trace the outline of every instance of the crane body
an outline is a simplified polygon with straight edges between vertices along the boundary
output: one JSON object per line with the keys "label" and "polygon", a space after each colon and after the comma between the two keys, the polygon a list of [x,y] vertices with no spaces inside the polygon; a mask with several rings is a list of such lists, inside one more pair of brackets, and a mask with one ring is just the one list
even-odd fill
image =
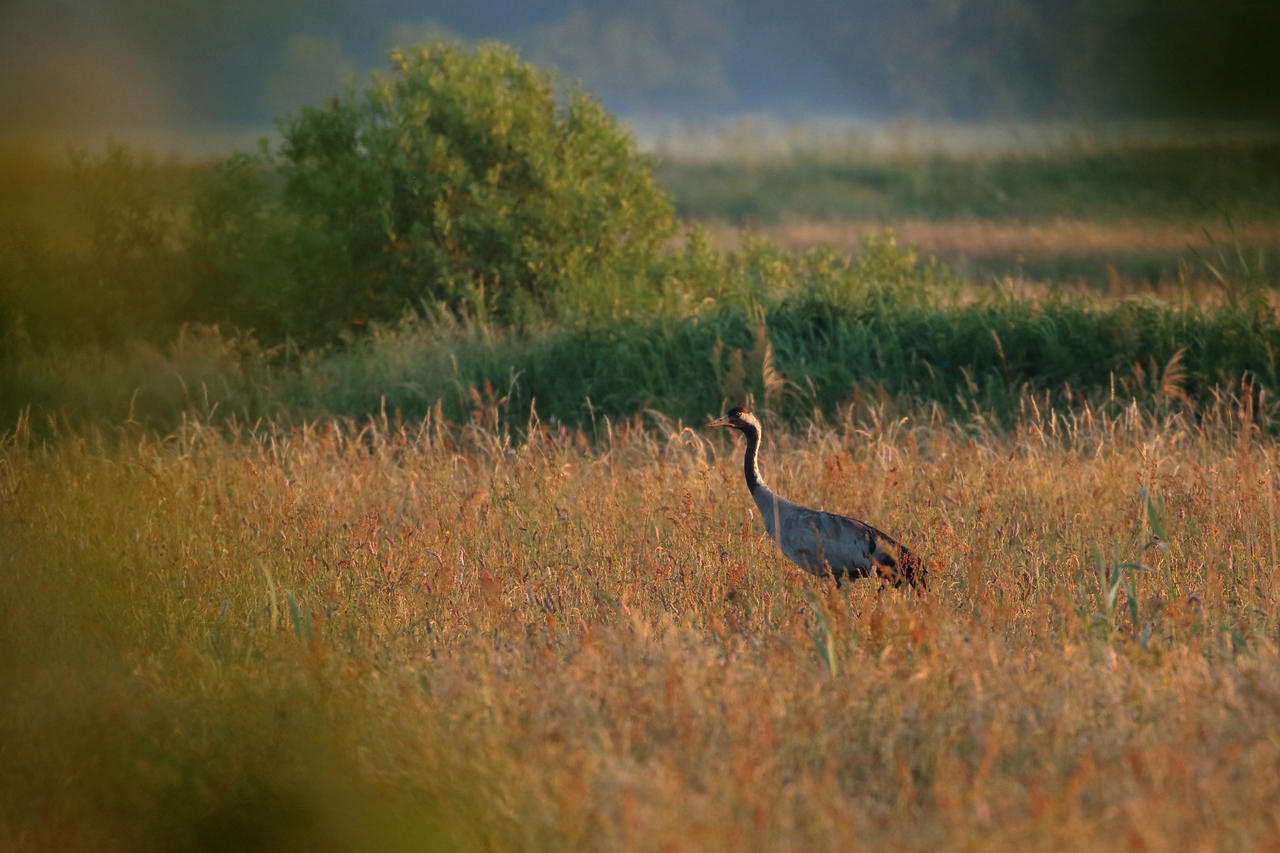
{"label": "crane body", "polygon": [[749,491],[761,515],[767,533],[779,546],[785,556],[805,571],[818,576],[833,576],[838,586],[844,578],[876,577],[897,587],[905,583],[919,590],[925,587],[925,571],[916,555],[888,535],[866,523],[846,516],[804,507],[774,493],[764,482],[759,472],[758,461],[761,428],[758,419],[745,408],[737,408],[707,425],[711,427],[729,427],[744,433],[747,443],[744,459],[744,474]]}

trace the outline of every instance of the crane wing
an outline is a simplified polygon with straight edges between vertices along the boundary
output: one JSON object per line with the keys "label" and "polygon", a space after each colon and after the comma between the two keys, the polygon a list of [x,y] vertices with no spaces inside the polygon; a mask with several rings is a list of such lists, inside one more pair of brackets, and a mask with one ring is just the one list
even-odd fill
{"label": "crane wing", "polygon": [[[877,577],[896,586],[906,583],[918,589],[924,589],[925,570],[915,555],[887,534],[861,521],[845,516],[804,507],[776,495],[762,482],[748,478],[752,496],[760,512],[767,533],[780,547],[786,557],[808,572],[820,576],[833,575],[838,584],[842,578]],[[752,460],[749,449],[747,459]]]}
{"label": "crane wing", "polygon": [[843,577],[878,577],[898,585],[905,582],[915,586],[923,584],[923,576],[916,556],[887,534],[861,521],[845,516],[796,506],[781,523],[779,542],[785,555],[807,571],[820,575],[833,574],[838,581]]}

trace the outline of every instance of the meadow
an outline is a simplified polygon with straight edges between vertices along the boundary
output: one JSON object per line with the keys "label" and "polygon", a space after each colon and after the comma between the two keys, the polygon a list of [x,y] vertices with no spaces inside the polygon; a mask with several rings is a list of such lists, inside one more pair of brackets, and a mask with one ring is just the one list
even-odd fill
{"label": "meadow", "polygon": [[685,218],[724,219],[736,224],[777,222],[800,215],[819,220],[905,217],[932,220],[966,218],[1038,221],[1067,218],[1113,221],[1136,215],[1161,222],[1235,214],[1239,217],[1274,216],[1276,192],[1280,178],[1280,153],[1272,137],[1258,140],[1180,143],[1135,141],[1119,147],[1059,147],[986,156],[885,156],[877,157],[820,155],[806,150],[758,161],[745,157],[705,163],[667,162],[658,173],[677,192],[677,212]]}
{"label": "meadow", "polygon": [[[590,99],[556,100],[551,81],[504,49],[444,47],[393,56],[396,75],[286,121],[284,146],[207,163],[157,159],[116,145],[63,159],[32,151],[0,155],[0,744],[0,847],[17,850],[358,849],[1271,849],[1280,837],[1280,463],[1275,279],[1280,165],[1273,135],[1193,142],[1163,139],[995,155],[844,152],[655,163]],[[763,413],[765,477],[786,497],[869,520],[919,552],[931,572],[926,593],[831,583],[799,573],[764,536],[741,479],[741,445],[700,425],[744,401]]]}
{"label": "meadow", "polygon": [[869,131],[848,130],[813,136],[793,132],[787,142],[730,129],[702,141],[702,153],[671,144],[674,155],[658,164],[657,175],[672,190],[681,219],[712,223],[721,245],[734,246],[743,227],[794,251],[823,244],[854,252],[865,237],[891,225],[899,237],[973,280],[1021,279],[1086,285],[1095,289],[1147,288],[1179,278],[1188,259],[1214,257],[1223,249],[1256,253],[1274,267],[1280,242],[1275,199],[1280,198],[1280,149],[1272,132],[1249,133],[1190,126],[1050,134],[992,128],[975,140],[975,128],[920,128],[908,124],[878,139]]}
{"label": "meadow", "polygon": [[796,571],[762,535],[740,476],[740,445],[656,415],[600,424],[594,434],[530,422],[518,437],[477,424],[317,421],[304,426],[221,429],[190,419],[166,436],[133,425],[38,440],[23,421],[5,434],[0,455],[5,713],[0,842],[8,849],[548,849],[804,849],[840,847],[1266,849],[1280,835],[1280,616],[1277,560],[1279,463],[1268,419],[1242,394],[1197,411],[1175,405],[1158,416],[1127,400],[1066,408],[1028,394],[1014,429],[995,429],[979,408],[960,420],[926,407],[897,417],[866,401],[794,430],[766,432],[764,474],[785,494],[872,520],[919,550],[932,570],[925,595],[860,582],[840,588]]}

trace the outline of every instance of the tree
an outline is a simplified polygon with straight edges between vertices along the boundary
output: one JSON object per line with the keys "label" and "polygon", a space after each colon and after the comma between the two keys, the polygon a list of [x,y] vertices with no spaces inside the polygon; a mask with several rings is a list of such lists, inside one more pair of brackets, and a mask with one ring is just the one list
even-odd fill
{"label": "tree", "polygon": [[670,202],[652,181],[650,161],[638,153],[634,141],[609,113],[581,92],[560,93],[552,75],[524,62],[508,47],[488,43],[473,50],[439,42],[415,51],[393,52],[390,75],[377,75],[361,99],[350,94],[306,110],[285,125],[284,204],[299,219],[299,277],[309,305],[331,325],[393,318],[420,301],[467,307],[514,321],[551,307],[558,288],[599,275],[635,274],[638,282],[657,249],[675,232]]}

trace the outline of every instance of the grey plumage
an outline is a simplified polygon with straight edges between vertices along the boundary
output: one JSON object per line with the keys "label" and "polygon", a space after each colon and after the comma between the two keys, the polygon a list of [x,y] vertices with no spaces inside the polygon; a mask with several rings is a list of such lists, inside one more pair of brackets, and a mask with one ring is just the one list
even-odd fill
{"label": "grey plumage", "polygon": [[764,482],[759,473],[758,456],[761,430],[759,420],[745,408],[736,408],[707,426],[732,428],[744,433],[747,443],[744,459],[744,473],[749,490],[761,514],[768,535],[778,543],[784,555],[805,571],[820,576],[833,575],[838,585],[842,578],[878,577],[895,585],[906,583],[917,589],[924,589],[925,570],[915,555],[887,534],[865,523],[849,517],[807,508],[776,495]]}

